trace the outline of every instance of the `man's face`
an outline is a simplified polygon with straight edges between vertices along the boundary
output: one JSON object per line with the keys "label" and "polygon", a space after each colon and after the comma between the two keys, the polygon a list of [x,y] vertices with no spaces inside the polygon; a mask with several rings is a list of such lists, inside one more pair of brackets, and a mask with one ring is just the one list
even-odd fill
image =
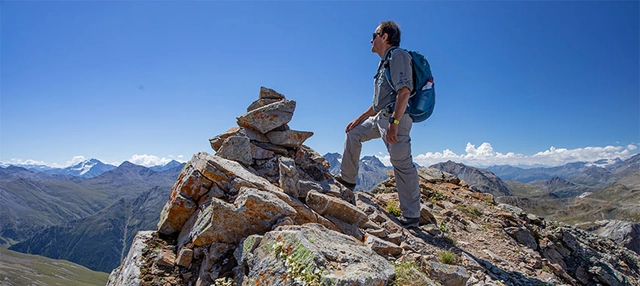
{"label": "man's face", "polygon": [[382,31],[381,27],[379,25],[374,32],[372,36],[372,38],[371,42],[372,46],[371,51],[375,53],[378,53],[382,48],[384,40],[383,40],[381,31]]}

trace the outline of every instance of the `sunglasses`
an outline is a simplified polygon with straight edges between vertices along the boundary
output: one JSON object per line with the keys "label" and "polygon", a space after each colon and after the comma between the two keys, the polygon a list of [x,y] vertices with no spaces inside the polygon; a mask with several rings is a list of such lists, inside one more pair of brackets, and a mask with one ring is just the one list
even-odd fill
{"label": "sunglasses", "polygon": [[372,36],[372,40],[375,40],[376,36],[381,36],[381,33],[374,32]]}

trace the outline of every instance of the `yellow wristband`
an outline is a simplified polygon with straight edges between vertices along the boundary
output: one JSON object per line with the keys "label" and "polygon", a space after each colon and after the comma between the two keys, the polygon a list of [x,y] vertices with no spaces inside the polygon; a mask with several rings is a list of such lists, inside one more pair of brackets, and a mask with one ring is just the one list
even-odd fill
{"label": "yellow wristband", "polygon": [[401,122],[399,120],[395,119],[393,120],[393,124],[399,125],[398,124]]}

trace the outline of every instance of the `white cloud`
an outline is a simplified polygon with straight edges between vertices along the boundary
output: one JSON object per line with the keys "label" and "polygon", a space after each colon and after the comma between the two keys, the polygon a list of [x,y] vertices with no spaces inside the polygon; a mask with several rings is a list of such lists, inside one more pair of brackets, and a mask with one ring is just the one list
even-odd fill
{"label": "white cloud", "polygon": [[[532,166],[537,165],[554,166],[558,166],[573,162],[593,162],[602,159],[613,159],[617,158],[626,159],[633,155],[638,146],[633,144],[625,146],[586,147],[582,148],[571,149],[551,147],[547,150],[538,152],[532,155],[527,155],[511,152],[503,153],[495,151],[489,142],[484,142],[478,147],[469,142],[465,149],[465,154],[458,154],[448,149],[441,152],[429,152],[415,156],[413,158],[415,162],[423,166],[428,166],[449,160],[473,166],[512,165]],[[390,159],[388,155],[377,156],[385,165],[390,166]]]}
{"label": "white cloud", "polygon": [[67,161],[66,166],[72,166],[82,162],[86,160],[84,156],[74,156],[71,161]]}
{"label": "white cloud", "polygon": [[79,163],[85,161],[85,156],[74,156],[71,161],[67,161],[65,165],[61,165],[57,163],[53,163],[49,164],[43,161],[41,161],[30,159],[25,160],[16,158],[12,159],[8,161],[1,162],[1,164],[6,166],[11,165],[19,166],[32,165],[45,166],[53,168],[65,168]]}
{"label": "white cloud", "polygon": [[152,155],[142,154],[144,155],[133,155],[130,159],[126,160],[134,164],[143,166],[148,167],[168,164],[172,159],[163,157],[162,158]]}
{"label": "white cloud", "polygon": [[25,160],[17,158],[13,158],[7,161],[3,161],[2,164],[7,166],[10,165],[45,165],[47,164],[43,161],[39,161],[30,159]]}

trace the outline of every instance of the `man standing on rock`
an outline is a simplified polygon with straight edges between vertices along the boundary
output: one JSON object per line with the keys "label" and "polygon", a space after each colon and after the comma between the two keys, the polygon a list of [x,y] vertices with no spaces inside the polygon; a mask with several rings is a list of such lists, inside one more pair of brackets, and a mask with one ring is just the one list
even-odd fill
{"label": "man standing on rock", "polygon": [[[409,114],[405,113],[413,86],[413,78],[411,62],[411,56],[405,50],[398,48],[400,41],[400,31],[398,25],[392,21],[385,21],[378,26],[373,34],[371,51],[379,55],[381,59],[374,80],[374,91],[373,104],[363,113],[348,124],[345,131],[346,137],[340,173],[335,179],[349,189],[354,189],[357,179],[362,142],[378,138],[382,138],[390,155],[390,161],[393,166],[402,216],[397,219],[406,227],[418,227],[420,212],[420,195],[417,171],[412,161],[410,132],[413,122]],[[389,82],[385,73],[387,68],[390,74],[391,82]]]}

